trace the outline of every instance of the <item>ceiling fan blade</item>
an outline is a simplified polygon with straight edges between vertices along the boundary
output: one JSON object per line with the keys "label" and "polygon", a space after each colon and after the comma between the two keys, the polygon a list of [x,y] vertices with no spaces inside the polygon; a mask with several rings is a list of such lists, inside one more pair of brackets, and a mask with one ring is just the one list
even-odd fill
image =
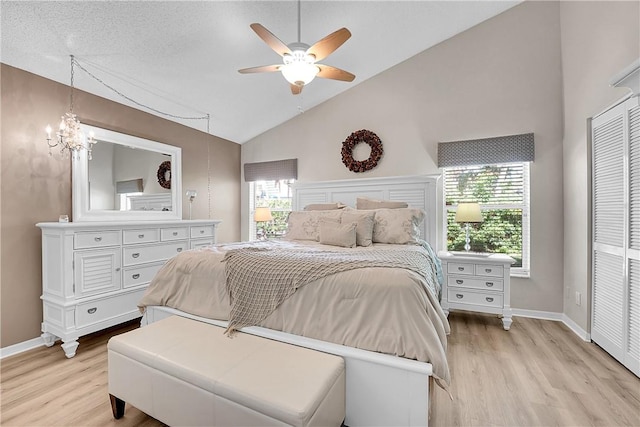
{"label": "ceiling fan blade", "polygon": [[282,65],[278,64],[279,65],[274,65],[262,66],[247,68],[238,70],[238,72],[243,74],[250,73],[274,72],[281,70],[279,70]]}
{"label": "ceiling fan blade", "polygon": [[303,85],[291,84],[290,85],[292,94],[295,95],[297,95],[301,93],[304,86]]}
{"label": "ceiling fan blade", "polygon": [[281,56],[283,56],[286,54],[291,54],[291,51],[288,46],[263,26],[258,23],[254,23],[250,25],[250,26],[263,41],[272,49]]}
{"label": "ceiling fan blade", "polygon": [[333,52],[352,36],[350,32],[347,28],[341,28],[320,40],[310,47],[307,51],[308,54],[313,54],[318,62],[319,61],[325,58]]}
{"label": "ceiling fan blade", "polygon": [[316,77],[343,81],[350,82],[355,79],[355,75],[349,72],[330,66],[319,64],[315,64],[320,70]]}

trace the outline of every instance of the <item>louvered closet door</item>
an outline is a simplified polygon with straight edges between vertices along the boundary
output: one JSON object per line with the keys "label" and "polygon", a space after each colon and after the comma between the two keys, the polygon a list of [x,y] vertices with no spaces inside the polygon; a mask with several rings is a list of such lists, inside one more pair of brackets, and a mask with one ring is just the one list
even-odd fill
{"label": "louvered closet door", "polygon": [[638,281],[640,266],[638,259],[638,237],[640,233],[638,208],[640,204],[640,170],[638,166],[640,137],[640,111],[637,97],[623,103],[594,119],[592,123],[593,228],[592,281],[592,339],[631,370],[640,376],[640,288]]}
{"label": "louvered closet door", "polygon": [[624,364],[640,377],[640,107],[638,103],[638,98],[634,98],[636,102],[629,111],[629,168],[629,227],[627,252],[628,302],[628,313],[629,317],[628,328],[628,340]]}

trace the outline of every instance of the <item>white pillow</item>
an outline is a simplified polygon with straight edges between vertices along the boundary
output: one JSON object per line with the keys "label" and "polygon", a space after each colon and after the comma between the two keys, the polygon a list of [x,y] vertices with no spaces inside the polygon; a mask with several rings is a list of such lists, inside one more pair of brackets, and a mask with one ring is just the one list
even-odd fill
{"label": "white pillow", "polygon": [[399,209],[379,209],[375,210],[375,214],[373,234],[373,243],[379,243],[398,244],[417,243],[420,236],[420,231],[419,227],[424,219],[425,214],[423,210],[410,208],[403,208]]}
{"label": "white pillow", "polygon": [[406,208],[408,207],[408,203],[399,201],[380,200],[372,199],[364,197],[358,197],[356,200],[356,209],[362,210],[375,209],[388,208],[386,209]]}
{"label": "white pillow", "polygon": [[285,239],[292,240],[310,240],[319,241],[319,222],[321,218],[337,223],[339,223],[342,210],[330,210],[326,211],[291,211],[287,220],[287,231],[285,235]]}
{"label": "white pillow", "polygon": [[358,246],[370,246],[372,243],[374,225],[375,211],[361,211],[350,209],[344,209],[341,219],[341,223],[349,223],[356,222],[356,242]]}
{"label": "white pillow", "polygon": [[342,224],[323,220],[321,220],[319,227],[319,242],[322,244],[352,248],[356,246],[356,229],[357,225],[355,222]]}

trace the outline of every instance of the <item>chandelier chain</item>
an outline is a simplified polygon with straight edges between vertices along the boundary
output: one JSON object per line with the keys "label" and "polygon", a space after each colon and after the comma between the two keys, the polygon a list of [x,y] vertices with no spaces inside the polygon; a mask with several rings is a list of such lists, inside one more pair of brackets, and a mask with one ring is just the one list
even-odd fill
{"label": "chandelier chain", "polygon": [[75,60],[73,55],[71,55],[71,62],[70,83],[70,112],[73,113],[73,105],[74,85],[74,64]]}
{"label": "chandelier chain", "polygon": [[[117,94],[123,98],[133,103],[138,106],[157,113],[165,116],[178,119],[191,120],[209,120],[209,114],[202,116],[182,116],[176,115],[162,111],[137,101],[119,91],[119,90],[111,86],[106,83],[101,79],[93,74],[85,68],[72,56],[72,76],[73,74],[73,62],[83,71],[92,78],[104,86]],[[207,125],[207,133],[209,133],[209,129]]]}

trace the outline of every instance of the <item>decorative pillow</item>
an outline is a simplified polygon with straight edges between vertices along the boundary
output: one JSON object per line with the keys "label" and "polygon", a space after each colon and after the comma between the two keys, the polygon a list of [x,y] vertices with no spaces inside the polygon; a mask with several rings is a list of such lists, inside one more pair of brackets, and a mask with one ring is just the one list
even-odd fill
{"label": "decorative pillow", "polygon": [[322,218],[339,224],[342,210],[329,210],[327,211],[291,211],[287,220],[287,231],[285,235],[285,239],[292,240],[310,240],[319,241],[319,220]]}
{"label": "decorative pillow", "polygon": [[420,236],[419,226],[424,219],[425,213],[422,209],[402,208],[400,209],[379,209],[375,211],[374,227],[373,234],[373,242],[380,243],[396,244],[417,243],[417,240]]}
{"label": "decorative pillow", "polygon": [[356,246],[356,229],[357,225],[355,222],[342,224],[328,221],[321,219],[319,226],[319,240],[322,244],[352,248]]}
{"label": "decorative pillow", "polygon": [[337,203],[329,203],[311,204],[307,205],[304,207],[304,211],[330,210],[343,209],[346,205],[343,204],[339,202],[335,202]]}
{"label": "decorative pillow", "polygon": [[372,243],[374,224],[375,211],[361,211],[350,209],[344,209],[341,219],[341,223],[349,223],[356,222],[357,225],[356,230],[356,242],[358,246],[370,246]]}
{"label": "decorative pillow", "polygon": [[356,201],[356,209],[361,210],[379,209],[383,208],[390,209],[404,208],[408,208],[408,204],[405,202],[396,201],[380,200],[371,199],[364,197],[358,197]]}

